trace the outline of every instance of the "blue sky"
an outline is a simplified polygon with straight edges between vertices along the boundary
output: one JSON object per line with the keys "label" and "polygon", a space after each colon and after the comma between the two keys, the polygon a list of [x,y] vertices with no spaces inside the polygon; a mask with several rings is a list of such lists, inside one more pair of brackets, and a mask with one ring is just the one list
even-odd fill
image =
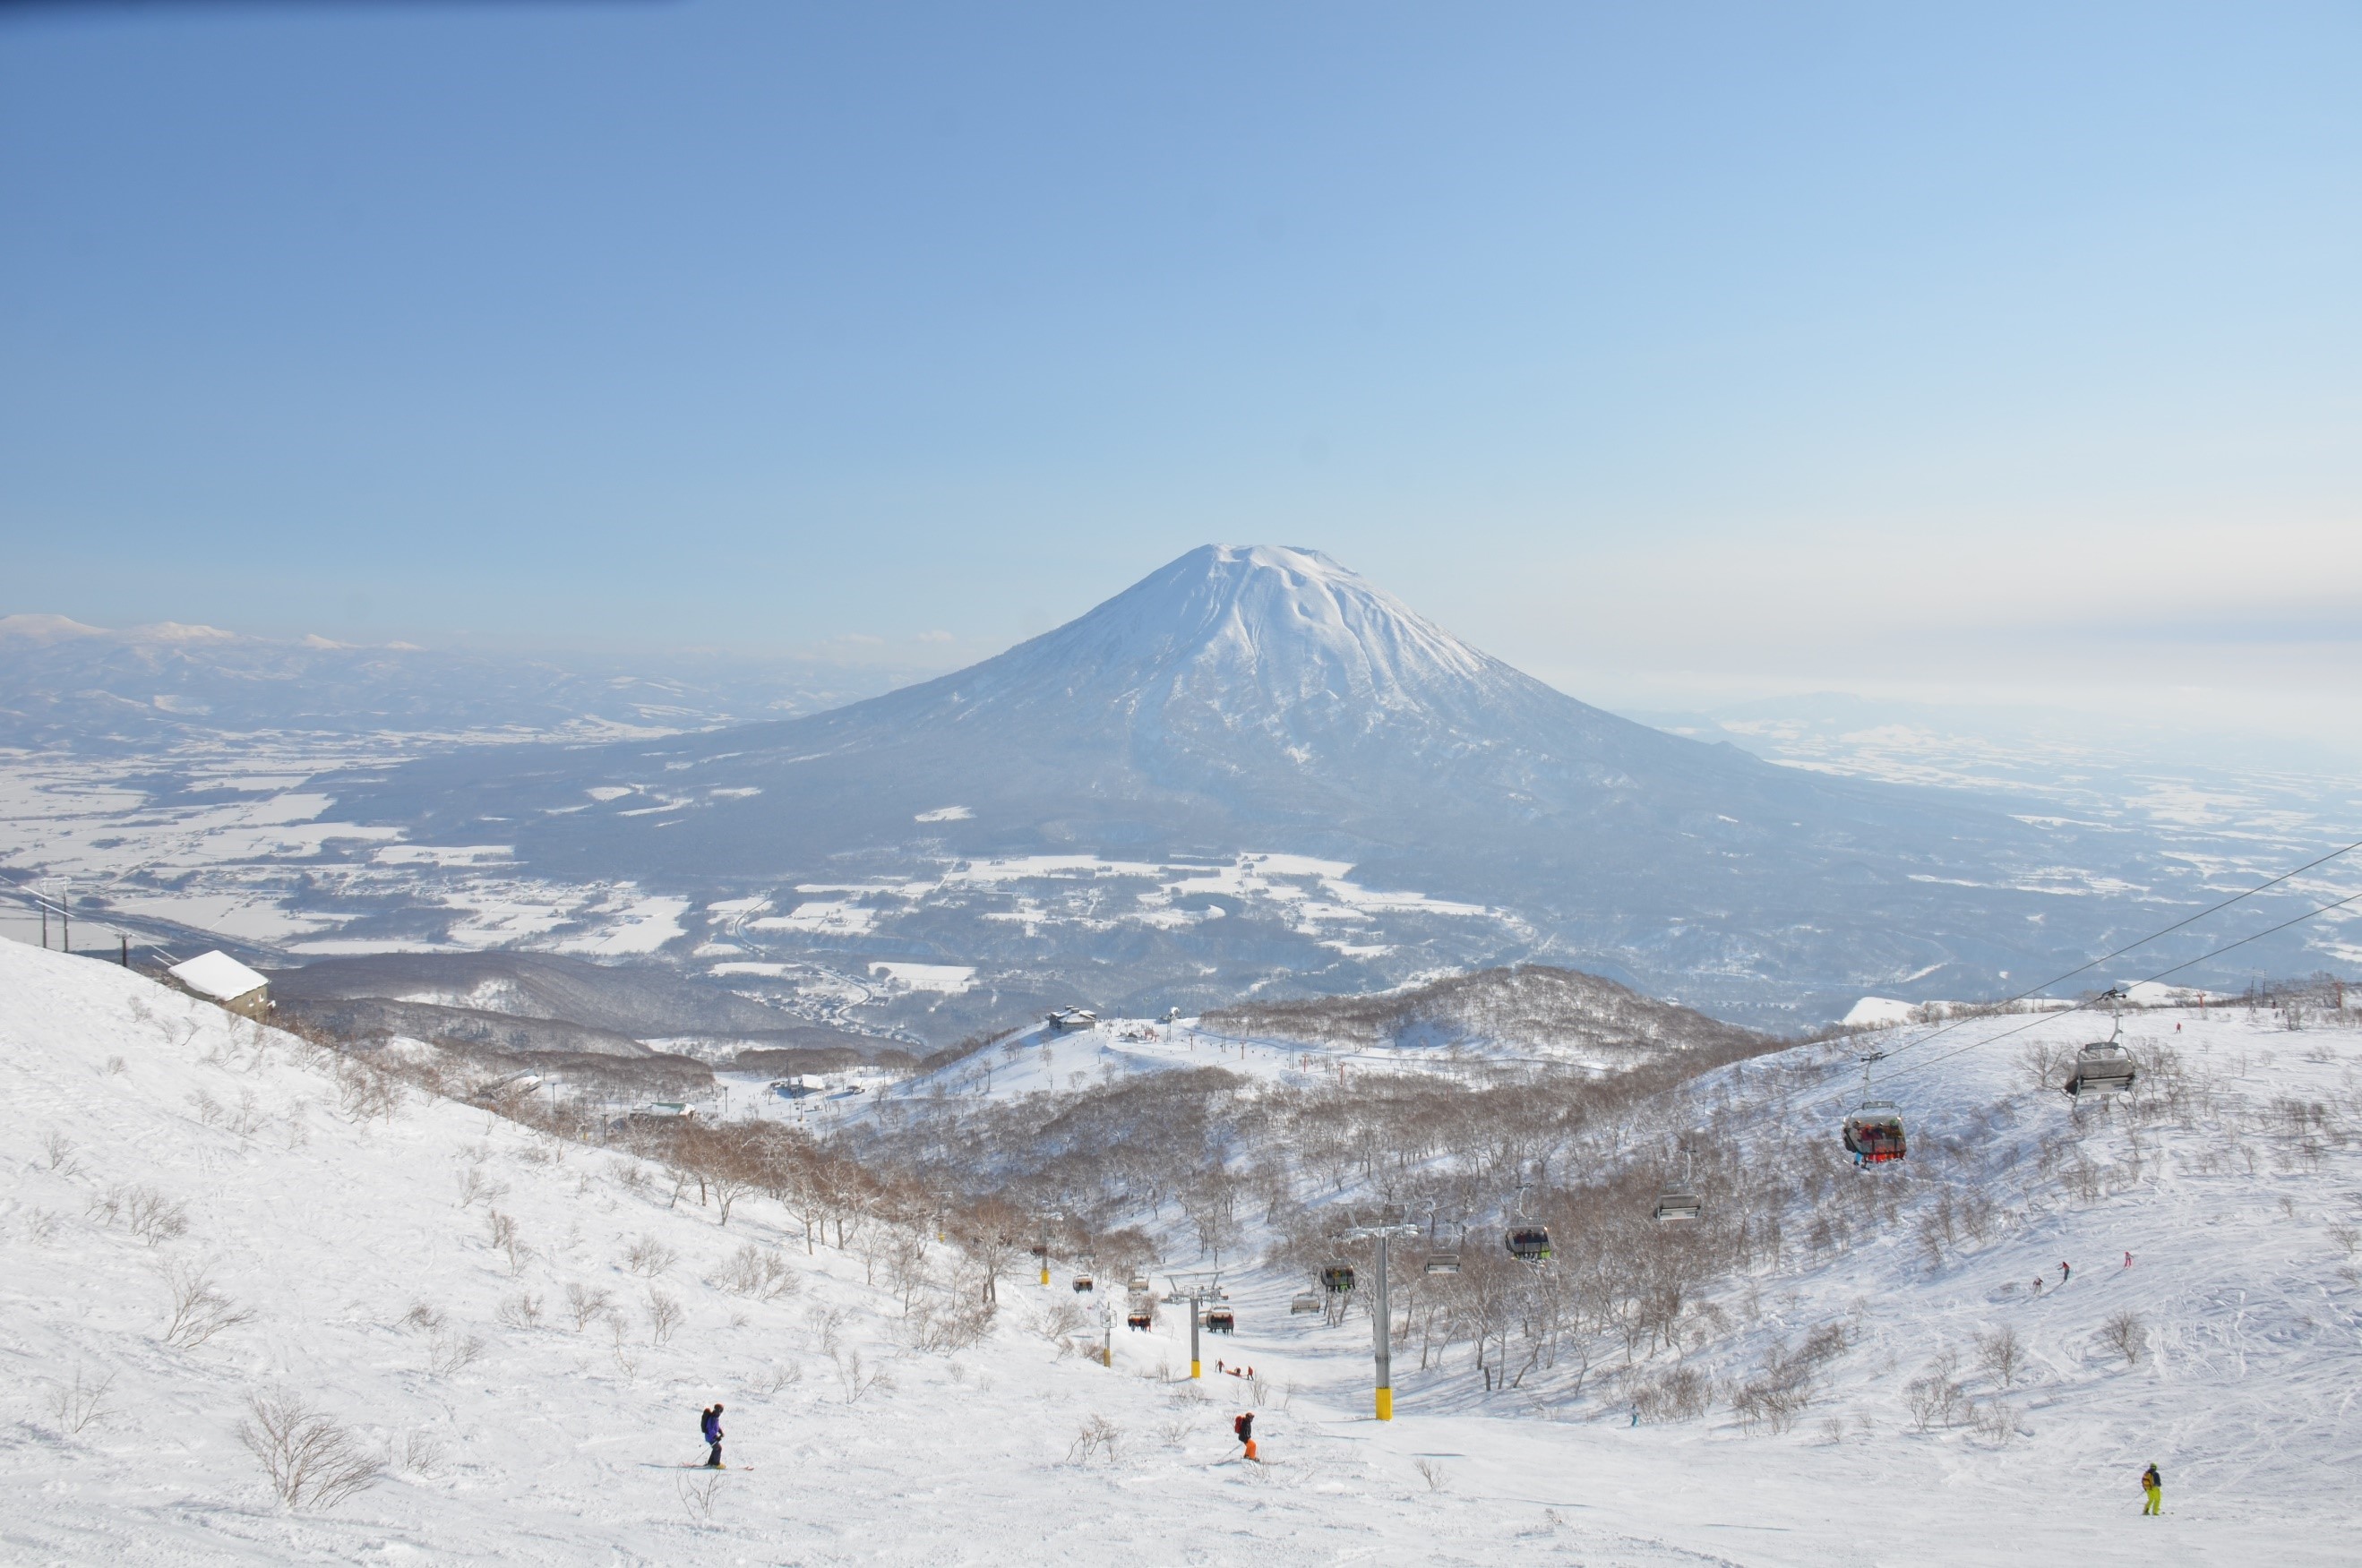
{"label": "blue sky", "polygon": [[1814,685],[1896,690],[2354,695],[2362,635],[2362,12],[2350,6],[798,6],[751,4],[177,7],[0,11],[0,609],[420,641],[810,647],[948,661],[1068,617],[1193,545],[1215,539],[1317,545],[1481,643],[1582,693],[1630,701]]}

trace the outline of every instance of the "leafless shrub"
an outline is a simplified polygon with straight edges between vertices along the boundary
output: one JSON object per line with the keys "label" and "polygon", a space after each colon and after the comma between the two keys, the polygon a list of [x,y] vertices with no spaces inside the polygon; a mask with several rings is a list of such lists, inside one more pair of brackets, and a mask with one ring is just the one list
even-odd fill
{"label": "leafless shrub", "polygon": [[1712,1384],[1705,1375],[1693,1367],[1677,1367],[1640,1386],[1634,1394],[1634,1404],[1642,1419],[1654,1423],[1667,1421],[1694,1419],[1704,1415],[1711,1401]]}
{"label": "leafless shrub", "polygon": [[1159,1438],[1169,1447],[1182,1447],[1197,1429],[1198,1423],[1194,1419],[1185,1415],[1167,1419],[1158,1423],[1154,1429]]}
{"label": "leafless shrub", "polygon": [[237,1108],[228,1115],[227,1129],[238,1137],[250,1137],[267,1119],[261,1109],[259,1099],[251,1088],[241,1088]]}
{"label": "leafless shrub", "polygon": [[2145,1321],[2136,1312],[2125,1310],[2116,1313],[2103,1323],[2099,1335],[2102,1344],[2122,1355],[2127,1365],[2137,1365],[2146,1348],[2147,1331]]}
{"label": "leafless shrub", "polygon": [[1070,1464],[1083,1464],[1102,1452],[1111,1463],[1117,1460],[1120,1429],[1102,1415],[1093,1413],[1082,1423],[1069,1451],[1067,1461]]}
{"label": "leafless shrub", "polygon": [[947,1353],[966,1349],[980,1342],[988,1331],[997,1309],[990,1301],[965,1295],[951,1298],[920,1297],[899,1325],[902,1338],[914,1348],[932,1353]]}
{"label": "leafless shrub", "polygon": [[440,1440],[428,1433],[413,1431],[405,1436],[399,1466],[407,1474],[431,1478],[440,1474],[444,1466],[445,1446]]}
{"label": "leafless shrub", "polygon": [[1449,1477],[1446,1468],[1438,1459],[1420,1457],[1414,1460],[1414,1467],[1423,1479],[1429,1493],[1440,1493],[1447,1488]]}
{"label": "leafless shrub", "polygon": [[587,1286],[578,1282],[569,1282],[565,1292],[568,1310],[576,1332],[583,1331],[590,1322],[608,1316],[612,1310],[612,1296],[604,1289]]}
{"label": "leafless shrub", "polygon": [[37,1208],[28,1211],[26,1221],[28,1235],[35,1243],[45,1246],[53,1242],[63,1221],[63,1217],[53,1210],[43,1208]]}
{"label": "leafless shrub", "polygon": [[2339,1222],[2330,1225],[2327,1232],[2330,1238],[2348,1258],[2354,1257],[2358,1248],[2362,1248],[2362,1231],[2351,1224]]}
{"label": "leafless shrub", "polygon": [[281,1503],[291,1507],[332,1507],[373,1484],[383,1474],[384,1463],[365,1449],[350,1430],[289,1393],[256,1395],[248,1403],[248,1418],[237,1429],[240,1441],[259,1460]]}
{"label": "leafless shrub", "polygon": [[413,1303],[402,1320],[403,1326],[410,1329],[432,1331],[441,1328],[446,1320],[443,1312],[421,1299]]}
{"label": "leafless shrub", "polygon": [[105,1418],[106,1398],[116,1376],[111,1370],[102,1378],[94,1378],[78,1364],[70,1382],[52,1386],[46,1398],[47,1408],[60,1430],[68,1436],[76,1435]]}
{"label": "leafless shrub", "polygon": [[1920,1376],[1904,1385],[1904,1401],[1919,1430],[1926,1431],[1937,1425],[1956,1425],[1970,1410],[1964,1385],[1957,1378],[1958,1354],[1948,1348],[1938,1353]]}
{"label": "leafless shrub", "polygon": [[427,1363],[430,1373],[438,1377],[452,1375],[470,1365],[480,1359],[489,1346],[480,1335],[458,1329],[447,1329],[435,1331],[429,1341]]}
{"label": "leafless shrub", "polygon": [[643,1235],[633,1242],[624,1254],[624,1264],[628,1271],[652,1279],[666,1271],[677,1259],[676,1252],[651,1235]]}
{"label": "leafless shrub", "polygon": [[131,1065],[119,1056],[109,1056],[106,1060],[106,1077],[117,1077],[131,1070]]}
{"label": "leafless shrub", "polygon": [[2000,1382],[2003,1387],[2010,1387],[2025,1369],[2025,1349],[2014,1327],[2005,1325],[1992,1332],[1979,1335],[1976,1342],[1979,1365],[1981,1370]]}
{"label": "leafless shrub", "polygon": [[1970,1424],[1977,1434],[1999,1445],[2008,1445],[2017,1435],[2015,1413],[1999,1397],[1972,1404],[1970,1414]]}
{"label": "leafless shrub", "polygon": [[730,1293],[759,1300],[772,1300],[791,1296],[800,1288],[800,1281],[779,1253],[749,1242],[742,1246],[720,1265],[707,1282]]}
{"label": "leafless shrub", "polygon": [[790,1362],[782,1365],[775,1364],[764,1369],[762,1373],[749,1380],[748,1386],[756,1393],[765,1397],[775,1397],[783,1390],[800,1382],[802,1375],[801,1364]]}
{"label": "leafless shrub", "polygon": [[833,1358],[844,1403],[849,1406],[856,1403],[872,1392],[891,1390],[894,1385],[889,1370],[882,1366],[866,1364],[857,1350],[847,1349],[839,1352]]}
{"label": "leafless shrub", "polygon": [[1843,1443],[1846,1429],[1842,1416],[1832,1414],[1824,1419],[1819,1429],[1824,1440],[1832,1444]]}
{"label": "leafless shrub", "polygon": [[480,1164],[472,1163],[460,1174],[458,1205],[464,1211],[479,1199],[495,1200],[506,1195],[508,1188],[487,1176]]}
{"label": "leafless shrub", "polygon": [[1060,1297],[1039,1309],[1032,1315],[1032,1327],[1036,1333],[1064,1350],[1070,1347],[1073,1338],[1089,1326],[1089,1316],[1076,1302],[1067,1297]]}
{"label": "leafless shrub", "polygon": [[497,1310],[498,1320],[506,1327],[529,1330],[539,1327],[543,1314],[541,1297],[529,1291],[524,1291],[503,1300]]}
{"label": "leafless shrub", "polygon": [[807,1309],[806,1321],[815,1337],[821,1353],[833,1357],[837,1353],[839,1332],[851,1315],[844,1308],[816,1306]]}
{"label": "leafless shrub", "polygon": [[646,1311],[653,1344],[658,1347],[666,1345],[680,1327],[685,1316],[684,1309],[678,1299],[652,1287],[647,1294]]}
{"label": "leafless shrub", "polygon": [[487,1220],[489,1238],[492,1246],[504,1254],[513,1276],[521,1273],[525,1263],[532,1255],[532,1249],[524,1242],[513,1218],[493,1208],[488,1210]]}
{"label": "leafless shrub", "polygon": [[202,1125],[211,1127],[218,1124],[226,1113],[220,1103],[208,1092],[197,1089],[186,1097]]}
{"label": "leafless shrub", "polygon": [[610,1173],[617,1183],[626,1193],[636,1195],[644,1192],[649,1185],[648,1174],[637,1160],[619,1159],[610,1163]]}
{"label": "leafless shrub", "polygon": [[249,1309],[238,1308],[214,1287],[208,1273],[202,1264],[182,1262],[168,1266],[165,1276],[171,1297],[171,1312],[163,1336],[165,1343],[182,1350],[197,1348],[222,1331],[252,1320],[255,1314]]}
{"label": "leafless shrub", "polygon": [[717,1473],[701,1477],[678,1477],[677,1487],[685,1510],[695,1524],[710,1524],[715,1506],[720,1495],[723,1478],[721,1474]]}
{"label": "leafless shrub", "polygon": [[405,1086],[392,1074],[350,1055],[339,1054],[333,1058],[332,1075],[338,1095],[339,1108],[348,1120],[358,1122],[378,1117],[392,1122],[408,1098]]}
{"label": "leafless shrub", "polygon": [[136,1185],[123,1189],[122,1214],[130,1231],[151,1246],[182,1236],[188,1231],[188,1221],[184,1207],[152,1187]]}
{"label": "leafless shrub", "polygon": [[70,1176],[79,1171],[79,1164],[72,1159],[76,1145],[62,1133],[53,1131],[45,1135],[42,1149],[46,1168],[51,1172]]}

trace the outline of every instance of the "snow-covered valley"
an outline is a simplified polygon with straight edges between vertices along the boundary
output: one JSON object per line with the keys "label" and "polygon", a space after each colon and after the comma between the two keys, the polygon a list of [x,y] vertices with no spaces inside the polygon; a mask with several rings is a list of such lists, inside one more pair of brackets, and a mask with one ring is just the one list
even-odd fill
{"label": "snow-covered valley", "polygon": [[[854,1205],[846,1244],[774,1198],[678,1187],[661,1165],[446,1099],[105,965],[0,943],[0,1068],[6,1076],[4,1342],[12,1420],[0,1461],[6,1555],[22,1562],[1888,1562],[2349,1561],[2362,1370],[2359,1033],[2345,1020],[2189,1010],[2139,1013],[2127,1030],[2151,1073],[2144,1110],[2073,1110],[2030,1078],[2023,1049],[2088,1035],[2089,1019],[1978,1019],[1891,1069],[1915,1142],[1903,1167],[1822,1173],[1853,1072],[1840,1045],[1806,1046],[1731,1066],[1625,1117],[1617,1142],[1643,1165],[1660,1131],[1689,1126],[1703,1192],[1725,1215],[1755,1200],[1701,1133],[1815,1171],[1782,1214],[1785,1239],[1696,1288],[1653,1352],[1567,1339],[1512,1386],[1485,1389],[1464,1339],[1425,1354],[1435,1312],[1502,1272],[1397,1279],[1396,1420],[1369,1419],[1370,1320],[1288,1310],[1308,1280],[1252,1203],[1223,1276],[1239,1324],[1192,1383],[1183,1309],[1146,1333],[1114,1328],[1111,1369],[1088,1357],[1114,1278],[1078,1297],[1065,1254],[1045,1291],[1023,1254],[999,1260],[999,1312],[979,1321],[977,1254],[935,1237],[964,1221]],[[238,1432],[254,1402],[292,1396],[341,1426],[380,1477],[333,1505],[282,1507]],[[1175,1043],[1067,1037],[1020,1048],[991,1084],[914,1081],[879,1118],[1050,1114],[1062,1071],[1023,1055],[1173,1052]],[[1374,1197],[1351,1168],[1333,1179],[1308,1143],[1286,1162],[1293,1198],[1316,1230]],[[1287,1107],[1278,1042],[1232,1042],[1248,1074],[1218,1091],[1229,1115],[1276,1115]],[[1558,1269],[1588,1269],[1591,1229],[1668,1249],[1705,1243],[1604,1209],[1580,1232],[1560,1222]],[[1163,1254],[1155,1275],[1209,1266],[1171,1205],[1130,1216]],[[733,1469],[698,1472],[697,1411],[720,1400]],[[1813,1346],[1802,1408],[1766,1415],[1763,1369],[1801,1365]],[[2165,1518],[2140,1519],[2136,1473],[2153,1460],[2167,1474]],[[1253,1403],[1264,1464],[1236,1463],[1229,1418]],[[1468,1246],[1496,1245],[1497,1170]],[[1253,1364],[1260,1386],[1214,1372],[1212,1358]],[[1683,1368],[1706,1388],[1702,1412],[1683,1407]],[[1157,1070],[1178,1086],[1213,1050]],[[2005,1331],[2016,1347],[2005,1378],[1990,1353]]]}

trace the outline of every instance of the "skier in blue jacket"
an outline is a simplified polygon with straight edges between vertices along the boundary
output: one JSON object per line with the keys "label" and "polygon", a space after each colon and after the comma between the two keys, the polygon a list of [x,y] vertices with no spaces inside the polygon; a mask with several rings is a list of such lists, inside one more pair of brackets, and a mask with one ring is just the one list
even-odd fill
{"label": "skier in blue jacket", "polygon": [[700,1430],[712,1449],[705,1467],[723,1469],[723,1441],[724,1434],[720,1421],[723,1407],[718,1403],[702,1412]]}

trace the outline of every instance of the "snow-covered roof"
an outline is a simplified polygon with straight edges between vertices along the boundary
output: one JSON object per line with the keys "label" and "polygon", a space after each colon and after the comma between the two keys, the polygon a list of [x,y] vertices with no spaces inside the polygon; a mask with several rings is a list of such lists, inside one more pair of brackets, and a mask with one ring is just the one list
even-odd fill
{"label": "snow-covered roof", "polygon": [[190,989],[219,1000],[233,1000],[268,984],[266,977],[216,949],[171,967],[168,973]]}

